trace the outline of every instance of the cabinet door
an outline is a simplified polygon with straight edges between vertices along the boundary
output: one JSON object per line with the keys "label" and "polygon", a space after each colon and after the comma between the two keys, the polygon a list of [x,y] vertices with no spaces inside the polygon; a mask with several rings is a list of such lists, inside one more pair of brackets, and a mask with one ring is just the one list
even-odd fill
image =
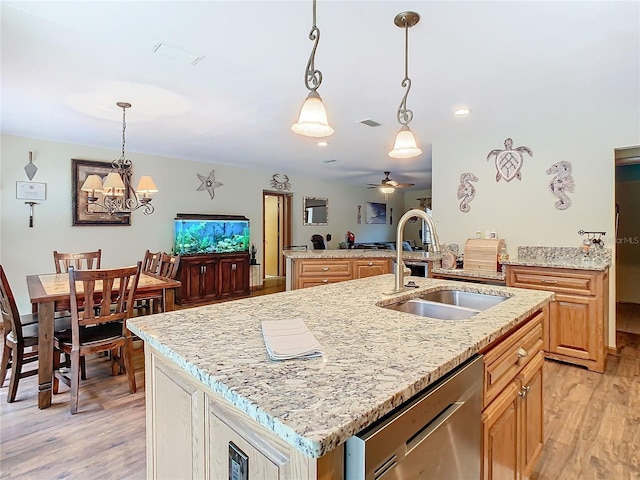
{"label": "cabinet door", "polygon": [[597,346],[598,340],[597,302],[596,298],[561,294],[556,294],[555,299],[550,305],[549,348],[550,352],[588,360],[598,360]]}
{"label": "cabinet door", "polygon": [[249,274],[247,261],[243,258],[235,257],[220,259],[219,264],[220,277],[219,294],[222,297],[245,293],[249,288]]}
{"label": "cabinet door", "polygon": [[484,480],[517,480],[519,467],[518,448],[518,407],[520,388],[520,381],[514,380],[505,388],[485,410],[482,415],[483,437],[483,460],[482,464]]}
{"label": "cabinet door", "polygon": [[540,352],[523,370],[520,376],[521,382],[520,413],[521,471],[524,477],[528,478],[542,452],[544,440],[543,433],[543,370],[544,356]]}
{"label": "cabinet door", "polygon": [[182,300],[187,302],[197,300],[202,297],[201,289],[202,264],[198,262],[190,262],[184,264],[183,269],[181,290],[182,288]]}
{"label": "cabinet door", "polygon": [[200,292],[200,297],[203,299],[209,299],[217,297],[216,280],[216,272],[217,262],[212,260],[212,261],[203,262],[201,265]]}
{"label": "cabinet door", "polygon": [[390,269],[388,260],[355,260],[354,263],[354,278],[363,278],[389,273]]}

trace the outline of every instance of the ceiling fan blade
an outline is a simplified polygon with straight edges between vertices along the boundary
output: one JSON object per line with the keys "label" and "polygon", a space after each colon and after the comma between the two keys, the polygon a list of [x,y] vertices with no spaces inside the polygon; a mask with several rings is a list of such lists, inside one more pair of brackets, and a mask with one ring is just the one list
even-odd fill
{"label": "ceiling fan blade", "polygon": [[410,183],[397,183],[399,184],[395,185],[395,188],[406,188],[414,186],[416,184]]}

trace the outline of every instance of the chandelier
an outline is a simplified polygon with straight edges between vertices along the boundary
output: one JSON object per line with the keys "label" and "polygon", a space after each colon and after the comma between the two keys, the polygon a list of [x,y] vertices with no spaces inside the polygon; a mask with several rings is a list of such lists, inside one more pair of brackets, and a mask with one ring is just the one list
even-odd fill
{"label": "chandelier", "polygon": [[315,69],[315,55],[320,37],[320,31],[316,24],[316,0],[313,0],[313,24],[308,38],[314,42],[310,57],[308,61],[305,73],[305,86],[310,91],[301,109],[299,117],[297,122],[291,126],[291,130],[300,135],[311,137],[324,137],[329,136],[335,131],[328,123],[326,111],[321,98],[317,91],[322,81],[322,74],[319,70]]}
{"label": "chandelier", "polygon": [[[88,176],[82,186],[81,191],[86,192],[88,201],[85,210],[87,214],[106,214],[111,215],[128,213],[142,208],[145,215],[154,213],[154,208],[151,202],[153,196],[158,190],[151,176],[142,176],[135,191],[132,186],[132,161],[125,158],[126,109],[131,107],[130,103],[117,101],[116,105],[122,109],[122,148],[120,158],[112,162],[112,171],[102,180],[100,176],[93,174]],[[96,194],[102,194],[102,203],[100,203],[100,197]]]}
{"label": "chandelier", "polygon": [[395,25],[405,29],[405,75],[400,86],[407,88],[397,111],[397,119],[401,126],[400,130],[396,136],[393,149],[389,152],[389,156],[393,158],[411,158],[419,155],[423,152],[417,145],[416,139],[409,127],[409,123],[413,120],[413,112],[407,108],[406,104],[408,95],[411,88],[411,81],[408,75],[408,32],[409,28],[417,24],[420,18],[418,14],[414,12],[404,12],[397,14],[394,20]]}

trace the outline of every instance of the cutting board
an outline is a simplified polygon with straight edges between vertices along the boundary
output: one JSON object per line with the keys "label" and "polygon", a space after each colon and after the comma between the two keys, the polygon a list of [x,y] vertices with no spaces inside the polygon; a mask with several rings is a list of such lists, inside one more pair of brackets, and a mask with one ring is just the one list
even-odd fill
{"label": "cutting board", "polygon": [[476,270],[494,272],[498,272],[498,257],[501,250],[505,245],[504,239],[468,239],[465,245],[464,254],[464,270]]}

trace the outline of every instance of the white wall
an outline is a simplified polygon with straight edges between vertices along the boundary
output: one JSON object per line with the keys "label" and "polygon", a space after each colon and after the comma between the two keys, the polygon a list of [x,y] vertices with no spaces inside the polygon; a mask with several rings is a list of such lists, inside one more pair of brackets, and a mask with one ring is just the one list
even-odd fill
{"label": "white wall", "polygon": [[[30,308],[25,279],[26,275],[53,272],[52,251],[85,251],[103,248],[103,268],[132,264],[141,259],[146,249],[170,251],[173,246],[173,219],[177,213],[243,214],[251,220],[251,241],[259,249],[262,244],[262,191],[271,189],[270,181],[273,174],[286,172],[261,171],[126,152],[134,164],[134,185],[142,174],[152,175],[160,191],[153,201],[156,212],[148,217],[137,211],[132,214],[131,226],[72,226],[71,159],[110,161],[119,156],[119,151],[3,135],[0,153],[0,261],[7,273],[20,310],[26,313]],[[390,196],[388,205],[394,207],[394,225],[366,225],[363,217],[361,226],[356,224],[357,206],[369,201],[384,202],[384,197],[375,190],[345,184],[329,183],[290,175],[293,194],[293,244],[311,244],[309,240],[313,233],[331,233],[333,237],[327,248],[336,248],[349,229],[356,234],[356,241],[387,241],[395,239],[396,219],[404,212],[403,196]],[[33,151],[34,164],[39,168],[33,181],[47,183],[47,199],[35,207],[34,228],[28,228],[29,207],[21,200],[16,200],[16,181],[28,181],[23,167],[28,163],[28,151]],[[329,201],[329,224],[325,227],[302,226],[302,196],[326,197]],[[213,200],[206,191],[195,191],[201,185],[196,173],[207,175],[214,168],[216,179],[224,185],[216,190]]]}
{"label": "white wall", "polygon": [[[615,249],[614,219],[614,148],[622,146],[637,145],[640,140],[640,95],[635,105],[598,105],[598,99],[585,97],[584,102],[573,105],[571,109],[550,108],[546,118],[534,118],[517,110],[517,104],[492,106],[504,110],[505,120],[501,128],[488,129],[483,125],[481,113],[458,122],[446,122],[433,136],[433,213],[442,243],[458,243],[462,246],[478,230],[496,229],[499,237],[505,238],[510,255],[517,255],[517,247],[523,245],[562,246],[579,246],[582,238],[577,231],[607,231],[605,238],[606,247]],[[497,181],[494,161],[487,161],[487,154],[494,149],[504,149],[503,141],[509,137],[513,139],[515,147],[525,145],[533,150],[533,158],[525,154],[521,180]],[[549,191],[548,184],[552,177],[544,172],[553,164],[562,160],[572,162],[575,193],[569,193],[573,204],[566,210],[557,210],[554,205],[556,198]],[[457,196],[460,174],[472,171],[479,179],[475,184],[477,192],[468,213],[461,213]],[[610,317],[609,346],[615,345],[615,300],[610,302]],[[615,282],[611,280],[610,299],[615,299]],[[616,279],[615,263],[609,278]]]}

